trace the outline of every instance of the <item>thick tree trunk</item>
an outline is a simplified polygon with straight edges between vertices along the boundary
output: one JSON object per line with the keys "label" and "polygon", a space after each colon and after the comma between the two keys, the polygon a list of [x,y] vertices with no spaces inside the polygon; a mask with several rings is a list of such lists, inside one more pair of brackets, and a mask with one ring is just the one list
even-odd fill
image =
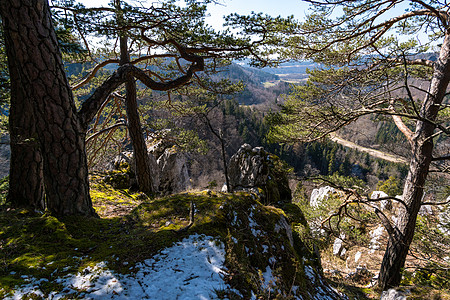
{"label": "thick tree trunk", "polygon": [[46,0],[1,0],[0,5],[0,12],[3,22],[9,66],[15,66],[18,71],[18,84],[22,87],[24,94],[32,104],[36,123],[36,131],[43,160],[43,170],[48,209],[58,215],[78,214],[87,215],[95,215],[89,194],[88,175],[84,140],[85,136],[83,125],[76,112],[72,94],[66,77],[55,33],[52,25],[49,6]]}
{"label": "thick tree trunk", "polygon": [[[126,92],[126,108],[128,123],[128,128],[132,143],[133,148],[136,176],[139,190],[145,193],[152,193],[156,192],[156,188],[153,183],[149,157],[145,141],[141,127],[140,119],[138,111],[136,88],[136,84],[133,77],[129,75],[125,84]],[[127,36],[122,36],[120,39],[121,54],[120,63],[122,65],[129,63],[130,59],[128,51],[127,40]]]}
{"label": "thick tree trunk", "polygon": [[418,214],[424,192],[424,188],[426,179],[432,159],[433,143],[432,136],[436,126],[432,123],[436,119],[439,107],[443,100],[450,80],[450,37],[446,35],[441,49],[439,59],[436,63],[433,75],[428,93],[423,103],[420,113],[425,121],[419,120],[416,125],[416,130],[412,140],[412,145],[413,151],[408,175],[406,179],[402,198],[407,207],[403,207],[393,233],[391,233],[383,260],[380,272],[379,286],[384,290],[399,285],[409,248],[413,238]]}
{"label": "thick tree trunk", "polygon": [[9,114],[9,125],[11,153],[10,164],[9,191],[8,196],[11,202],[14,207],[28,207],[34,209],[45,210],[44,197],[43,168],[43,162],[37,137],[35,125],[35,120],[32,106],[18,82],[20,81],[18,70],[14,64],[9,65],[9,73],[11,81],[11,108]]}

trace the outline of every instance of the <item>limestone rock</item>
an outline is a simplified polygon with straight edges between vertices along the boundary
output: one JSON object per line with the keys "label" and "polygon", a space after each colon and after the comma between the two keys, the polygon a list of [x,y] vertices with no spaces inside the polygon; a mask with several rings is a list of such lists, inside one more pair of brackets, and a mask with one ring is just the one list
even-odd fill
{"label": "limestone rock", "polygon": [[376,251],[374,250],[379,250],[381,246],[381,242],[379,241],[385,231],[384,227],[381,225],[379,225],[376,229],[370,232],[370,236],[371,238],[369,248],[370,249],[369,253],[373,253]]}
{"label": "limestone rock", "polygon": [[333,255],[340,257],[343,257],[347,251],[347,249],[345,249],[344,244],[345,235],[341,234],[342,235],[338,238],[336,238],[333,244]]}
{"label": "limestone rock", "polygon": [[338,256],[340,256],[341,252],[344,247],[343,246],[343,240],[339,239],[341,238],[336,238],[333,244],[333,255]]}
{"label": "limestone rock", "polygon": [[276,224],[274,229],[276,233],[279,233],[280,229],[284,229],[285,231],[291,246],[293,247],[294,246],[294,242],[293,237],[291,225],[289,224],[287,220],[284,216],[280,216],[280,221]]}
{"label": "limestone rock", "polygon": [[[169,147],[167,143],[161,141],[150,145],[147,141],[150,167],[152,174],[152,178],[155,191],[158,191],[164,194],[168,194],[175,193],[187,190],[191,188],[190,177],[188,172],[187,159],[186,155],[177,151],[175,147]],[[135,164],[132,151],[120,153],[113,161],[110,165],[110,170],[118,169],[125,164],[129,165],[131,169],[131,173],[135,175]],[[136,179],[131,176],[129,186],[136,185]]]}
{"label": "limestone rock", "polygon": [[[382,211],[387,210],[392,210],[392,201],[388,199],[384,199],[386,200],[382,200],[379,202],[379,206]],[[378,199],[382,198],[389,197],[385,192],[381,191],[373,191],[370,197],[372,199]]]}
{"label": "limestone rock", "polygon": [[290,295],[289,299],[346,299],[329,286],[322,274],[320,263],[314,253],[305,250],[303,241],[298,232],[292,230],[289,220],[282,209],[271,206],[265,206],[252,195],[236,196],[240,197],[240,201],[232,201],[236,194],[221,207],[227,227],[227,232],[230,237],[228,246],[229,250],[230,264],[228,268],[232,273],[232,277],[228,280],[237,284],[242,295],[238,299],[286,299],[286,295]]}
{"label": "limestone rock", "polygon": [[231,158],[229,163],[228,170],[230,184],[233,191],[237,191],[241,190],[246,191],[256,192],[261,195],[263,202],[267,203],[278,204],[290,202],[292,198],[291,191],[289,187],[286,168],[278,157],[267,152],[261,147],[252,148],[249,144],[243,144],[240,148]]}
{"label": "limestone rock", "polygon": [[160,172],[159,191],[163,193],[168,194],[184,191],[191,188],[190,179],[188,172],[187,163],[187,159],[185,155],[181,152],[177,152],[174,148],[170,148],[165,150],[163,154],[158,158],[157,162]]}
{"label": "limestone rock", "polygon": [[[448,205],[442,205],[438,207],[438,215],[439,223],[437,226],[441,232],[443,232],[445,235],[450,236],[450,205],[446,204]],[[448,196],[446,200],[450,202],[450,196]]]}
{"label": "limestone rock", "polygon": [[310,206],[316,208],[320,207],[322,203],[322,202],[328,198],[330,194],[336,193],[336,190],[332,187],[328,186],[324,186],[317,189],[314,189],[311,194],[310,199]]}

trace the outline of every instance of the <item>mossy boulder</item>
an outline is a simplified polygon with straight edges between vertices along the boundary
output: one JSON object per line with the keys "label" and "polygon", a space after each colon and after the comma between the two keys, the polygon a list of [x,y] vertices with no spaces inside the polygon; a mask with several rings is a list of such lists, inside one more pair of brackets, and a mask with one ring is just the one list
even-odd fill
{"label": "mossy boulder", "polygon": [[264,204],[273,204],[279,206],[292,201],[291,191],[289,187],[288,178],[289,169],[286,163],[276,156],[266,151],[261,147],[252,148],[249,144],[243,144],[240,148],[231,158],[229,164],[228,169],[230,185],[232,191],[250,191],[258,194]]}
{"label": "mossy boulder", "polygon": [[330,299],[340,299],[339,295],[326,284],[321,275],[320,261],[307,243],[303,241],[299,232],[291,222],[297,225],[307,226],[301,211],[288,205],[289,213],[279,208],[263,205],[257,198],[242,193],[239,197],[225,203],[224,208],[227,221],[227,265],[230,272],[228,276],[232,286],[241,291],[246,300],[254,296],[258,299],[316,299],[326,295]]}
{"label": "mossy boulder", "polygon": [[[57,218],[25,211],[10,210],[0,213],[0,243],[2,250],[0,272],[0,298],[5,297],[27,285],[29,279],[37,284],[31,288],[45,299],[52,293],[64,293],[63,278],[73,278],[75,274],[96,278],[94,271],[100,265],[110,271],[118,281],[135,276],[134,270],[146,260],[192,235],[206,235],[214,238],[215,242],[225,249],[224,272],[224,290],[215,291],[217,296],[211,299],[340,299],[339,295],[323,280],[316,257],[293,224],[307,226],[300,210],[293,204],[286,205],[286,211],[276,207],[263,205],[254,194],[246,193],[224,194],[207,191],[203,192],[179,194],[142,203],[127,215],[106,219],[99,218],[95,219],[76,217]],[[121,289],[111,289],[106,296],[112,299],[124,298],[127,294],[127,281],[121,281]],[[79,290],[72,284],[70,298],[89,298],[89,291]],[[189,219],[193,206],[195,213],[192,225]],[[189,278],[196,278],[195,273]]]}

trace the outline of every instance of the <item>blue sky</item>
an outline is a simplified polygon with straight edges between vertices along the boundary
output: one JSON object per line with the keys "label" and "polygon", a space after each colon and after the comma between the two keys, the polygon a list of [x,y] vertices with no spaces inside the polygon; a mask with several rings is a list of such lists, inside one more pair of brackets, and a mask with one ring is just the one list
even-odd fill
{"label": "blue sky", "polygon": [[[274,16],[279,16],[286,17],[292,15],[299,20],[303,21],[308,9],[308,4],[301,0],[215,0],[220,4],[210,4],[208,7],[208,12],[210,16],[206,19],[207,23],[219,30],[224,21],[223,16],[236,12],[237,14],[248,15],[253,11],[257,13],[262,12]],[[393,9],[384,14],[384,18],[381,18],[381,21],[391,18],[404,12],[405,9],[408,5],[404,3],[397,6]],[[110,0],[76,0],[83,3],[87,6],[107,6]],[[427,37],[423,32],[414,37],[417,38],[423,42],[427,42]],[[158,2],[154,0],[126,0],[130,2]],[[177,0],[182,5],[185,0]]]}
{"label": "blue sky", "polygon": [[220,0],[219,3],[224,3],[221,5],[210,5],[208,10],[211,16],[207,20],[213,27],[220,26],[223,22],[222,16],[235,12],[239,14],[249,14],[253,11],[266,13],[272,16],[276,16],[281,15],[283,18],[293,14],[298,19],[302,19],[305,15],[308,5],[300,0]]}
{"label": "blue sky", "polygon": [[[281,15],[283,18],[293,14],[298,19],[303,19],[308,6],[306,3],[300,0],[217,0],[218,4],[210,4],[208,7],[208,11],[211,16],[206,19],[208,23],[217,29],[219,29],[223,23],[223,16],[235,12],[239,14],[249,14],[253,11],[266,13],[272,16],[276,16]],[[87,6],[107,6],[110,1],[108,0],[77,0]]]}

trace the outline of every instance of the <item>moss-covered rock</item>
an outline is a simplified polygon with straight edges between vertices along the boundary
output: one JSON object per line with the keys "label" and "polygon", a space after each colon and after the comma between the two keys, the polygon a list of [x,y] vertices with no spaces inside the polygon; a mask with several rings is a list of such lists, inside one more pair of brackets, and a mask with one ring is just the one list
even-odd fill
{"label": "moss-covered rock", "polygon": [[[229,288],[216,291],[217,298],[240,299],[260,298],[269,299],[317,299],[323,296],[327,299],[340,298],[323,280],[315,256],[290,223],[305,225],[304,219],[298,207],[286,206],[286,212],[279,208],[263,205],[255,195],[246,193],[223,194],[206,191],[204,192],[179,194],[159,199],[149,200],[138,205],[129,213],[120,217],[95,219],[76,217],[56,218],[46,214],[42,215],[26,211],[9,210],[0,213],[0,245],[2,249],[0,259],[0,297],[4,297],[27,283],[28,278],[35,278],[36,288],[43,298],[55,291],[62,292],[61,279],[77,272],[89,272],[101,263],[117,274],[125,274],[144,261],[153,257],[162,250],[194,234],[211,236],[226,249],[224,280]],[[80,290],[69,296],[73,298],[84,296],[86,291]],[[105,203],[99,199],[93,203]],[[195,210],[194,219],[189,219]],[[130,194],[130,203],[134,201]]]}
{"label": "moss-covered rock", "polygon": [[290,170],[287,165],[276,156],[267,152],[261,147],[252,148],[249,144],[243,144],[240,148],[231,158],[228,167],[231,190],[236,191],[250,191],[258,194],[264,204],[271,204],[279,206],[285,203],[289,203],[292,199],[287,176]]}

